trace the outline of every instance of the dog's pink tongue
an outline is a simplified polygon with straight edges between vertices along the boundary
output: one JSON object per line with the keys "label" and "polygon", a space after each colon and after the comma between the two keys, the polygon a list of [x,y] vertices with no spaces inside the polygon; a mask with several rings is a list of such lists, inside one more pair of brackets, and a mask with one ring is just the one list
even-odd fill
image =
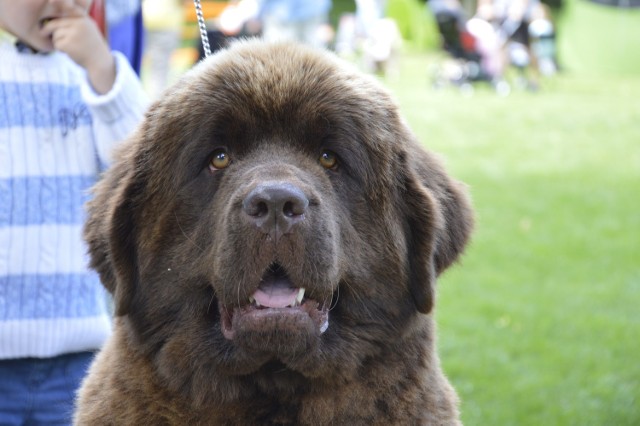
{"label": "dog's pink tongue", "polygon": [[281,308],[294,305],[299,291],[298,288],[291,287],[289,280],[274,280],[266,283],[262,283],[253,295],[253,297],[259,305],[271,308]]}

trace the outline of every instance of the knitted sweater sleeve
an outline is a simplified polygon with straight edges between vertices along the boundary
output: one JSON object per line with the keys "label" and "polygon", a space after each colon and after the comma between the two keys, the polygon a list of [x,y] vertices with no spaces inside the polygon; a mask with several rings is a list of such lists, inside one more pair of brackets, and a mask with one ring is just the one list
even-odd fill
{"label": "knitted sweater sleeve", "polygon": [[111,161],[111,152],[116,145],[128,137],[141,121],[148,105],[148,98],[138,77],[133,70],[123,54],[113,51],[116,62],[117,73],[114,85],[108,93],[101,95],[95,93],[87,79],[82,85],[81,90],[83,99],[91,111],[93,119],[94,138],[99,159],[103,166],[109,165]]}

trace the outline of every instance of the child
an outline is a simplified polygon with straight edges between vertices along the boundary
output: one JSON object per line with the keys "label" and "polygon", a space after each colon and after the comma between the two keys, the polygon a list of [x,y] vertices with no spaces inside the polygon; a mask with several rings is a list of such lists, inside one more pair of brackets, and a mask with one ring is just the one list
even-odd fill
{"label": "child", "polygon": [[87,270],[86,248],[82,240],[83,204],[88,196],[88,190],[108,163],[113,146],[127,136],[140,121],[146,107],[146,96],[136,75],[123,55],[111,51],[96,25],[87,15],[90,0],[0,0],[0,424],[70,424],[75,392],[93,355],[110,333],[110,322],[105,295],[96,274]]}

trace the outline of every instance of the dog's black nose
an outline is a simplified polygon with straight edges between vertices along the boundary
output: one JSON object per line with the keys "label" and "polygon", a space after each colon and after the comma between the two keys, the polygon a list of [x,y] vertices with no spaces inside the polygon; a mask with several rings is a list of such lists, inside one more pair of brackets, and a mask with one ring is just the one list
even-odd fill
{"label": "dog's black nose", "polygon": [[243,210],[250,220],[263,232],[269,235],[277,241],[281,236],[291,232],[293,226],[303,219],[309,204],[309,200],[301,189],[289,182],[268,182],[257,185],[243,200]]}

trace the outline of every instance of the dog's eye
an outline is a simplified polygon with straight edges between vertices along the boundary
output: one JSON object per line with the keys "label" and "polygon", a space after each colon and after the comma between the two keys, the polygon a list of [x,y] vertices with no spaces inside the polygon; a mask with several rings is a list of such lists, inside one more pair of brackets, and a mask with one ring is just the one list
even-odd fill
{"label": "dog's eye", "polygon": [[214,151],[212,155],[210,160],[209,167],[211,171],[219,170],[228,167],[231,161],[229,154],[223,149],[219,149]]}
{"label": "dog's eye", "polygon": [[337,167],[338,161],[337,155],[331,151],[327,150],[324,150],[320,156],[319,161],[322,166],[327,169],[334,169]]}

